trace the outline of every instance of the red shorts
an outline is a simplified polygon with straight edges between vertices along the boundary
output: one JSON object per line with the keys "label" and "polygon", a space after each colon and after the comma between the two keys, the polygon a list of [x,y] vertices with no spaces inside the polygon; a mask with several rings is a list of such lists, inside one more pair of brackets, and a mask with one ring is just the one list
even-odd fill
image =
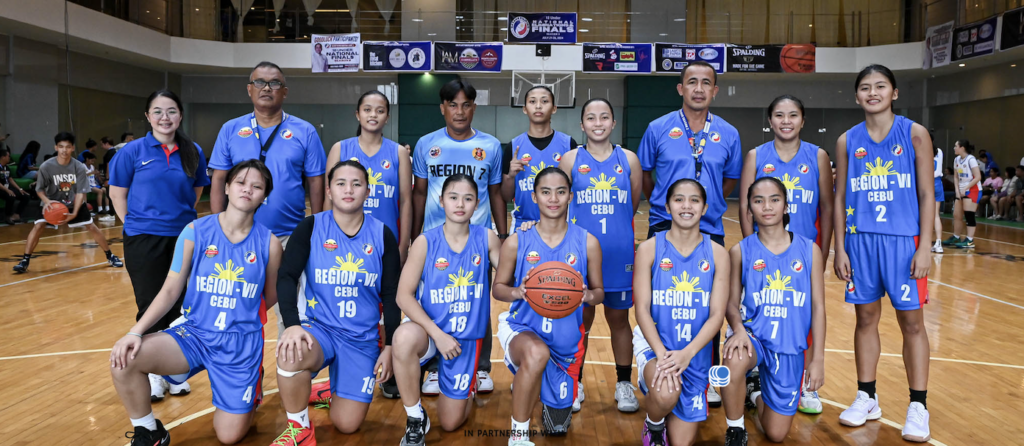
{"label": "red shorts", "polygon": [[978,203],[980,201],[982,194],[981,190],[976,183],[972,188],[968,190],[966,194],[962,198],[971,200],[975,203]]}

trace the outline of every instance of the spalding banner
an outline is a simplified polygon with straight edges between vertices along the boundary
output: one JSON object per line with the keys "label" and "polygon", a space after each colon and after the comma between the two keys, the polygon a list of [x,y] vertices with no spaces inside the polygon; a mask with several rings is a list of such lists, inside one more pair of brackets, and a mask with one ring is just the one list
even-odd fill
{"label": "spalding banner", "polygon": [[692,62],[701,61],[709,63],[719,75],[726,71],[726,44],[688,44],[666,43],[655,43],[655,52],[657,73],[678,73]]}
{"label": "spalding banner", "polygon": [[812,44],[790,44],[786,45],[730,45],[728,49],[728,72],[775,72],[798,73],[815,73],[815,53],[816,47]]}
{"label": "spalding banner", "polygon": [[503,44],[499,42],[486,43],[464,42],[434,42],[434,72],[465,72],[469,71],[480,72],[500,72],[502,67],[502,56]]}
{"label": "spalding banner", "polygon": [[577,13],[527,13],[509,12],[507,18],[507,24],[508,28],[507,39],[509,43],[539,43],[562,44],[576,44]]}

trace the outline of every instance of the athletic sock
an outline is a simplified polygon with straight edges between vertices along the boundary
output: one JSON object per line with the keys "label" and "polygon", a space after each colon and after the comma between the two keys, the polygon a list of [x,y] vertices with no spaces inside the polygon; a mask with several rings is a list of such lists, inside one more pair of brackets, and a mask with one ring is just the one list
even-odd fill
{"label": "athletic sock", "polygon": [[918,390],[910,389],[910,400],[913,404],[913,402],[919,402],[927,409],[926,399],[927,397],[927,390]]}
{"label": "athletic sock", "polygon": [[30,254],[23,254],[23,260],[30,261],[32,255]]}
{"label": "athletic sock", "polygon": [[631,382],[632,365],[628,365],[624,366],[616,365],[615,368],[618,382]]}
{"label": "athletic sock", "polygon": [[308,407],[302,411],[298,413],[294,413],[286,412],[288,420],[294,421],[299,424],[305,428],[310,428],[310,422],[308,416]]}
{"label": "athletic sock", "polygon": [[112,255],[112,252],[110,250],[106,250],[105,253],[107,259],[110,259]]}
{"label": "athletic sock", "polygon": [[737,428],[745,429],[744,422],[744,416],[740,415],[742,416],[739,419],[735,420],[731,420],[727,418],[727,427],[739,427]]}
{"label": "athletic sock", "polygon": [[529,430],[530,420],[523,422],[518,422],[513,418],[511,418],[512,422],[512,436],[524,440],[529,440]]}
{"label": "athletic sock", "polygon": [[424,415],[423,409],[420,401],[418,400],[414,406],[404,406],[408,417],[423,419]]}
{"label": "athletic sock", "polygon": [[156,431],[157,427],[156,420],[153,412],[150,412],[149,414],[141,418],[137,419],[130,418],[130,421],[133,427],[141,426],[151,431]]}
{"label": "athletic sock", "polygon": [[858,390],[864,392],[868,394],[869,398],[875,399],[876,395],[876,381],[864,382],[858,381]]}
{"label": "athletic sock", "polygon": [[652,425],[658,426],[664,424],[665,419],[663,417],[661,420],[657,421],[652,421],[648,415],[646,418],[646,422]]}

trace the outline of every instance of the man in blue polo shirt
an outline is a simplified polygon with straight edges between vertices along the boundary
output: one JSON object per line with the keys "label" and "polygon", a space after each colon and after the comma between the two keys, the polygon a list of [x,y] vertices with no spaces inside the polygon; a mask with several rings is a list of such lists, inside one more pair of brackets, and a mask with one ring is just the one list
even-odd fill
{"label": "man in blue polo shirt", "polygon": [[[326,155],[316,130],[310,123],[283,112],[282,107],[288,91],[284,75],[278,65],[264,61],[252,70],[247,89],[255,111],[231,120],[223,125],[215,144],[209,164],[213,171],[210,199],[211,213],[222,212],[226,206],[225,183],[227,172],[237,163],[252,159],[262,159],[273,176],[275,188],[255,214],[256,221],[268,227],[286,246],[290,235],[306,214],[306,197],[303,181],[308,181],[310,205],[314,214],[322,211],[325,191],[323,179],[326,168]],[[279,336],[284,330],[279,311],[275,305],[278,316]]]}

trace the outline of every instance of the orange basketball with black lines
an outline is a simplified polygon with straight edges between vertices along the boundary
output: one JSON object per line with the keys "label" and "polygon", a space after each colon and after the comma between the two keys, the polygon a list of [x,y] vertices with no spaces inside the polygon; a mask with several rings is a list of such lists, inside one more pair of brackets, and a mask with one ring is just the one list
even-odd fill
{"label": "orange basketball with black lines", "polygon": [[539,265],[531,271],[525,283],[526,293],[525,298],[533,309],[541,316],[551,319],[559,319],[571,314],[578,308],[582,301],[584,288],[583,279],[579,272],[564,262],[556,261],[550,261]]}

